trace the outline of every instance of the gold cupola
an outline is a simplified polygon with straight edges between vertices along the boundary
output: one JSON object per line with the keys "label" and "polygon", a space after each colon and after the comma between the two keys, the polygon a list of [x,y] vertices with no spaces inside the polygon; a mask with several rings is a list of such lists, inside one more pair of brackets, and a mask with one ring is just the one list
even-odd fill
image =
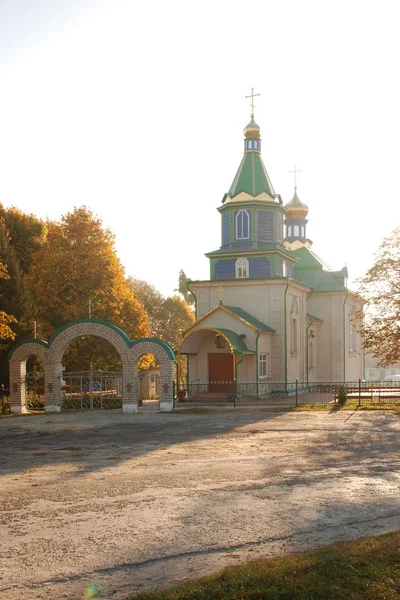
{"label": "gold cupola", "polygon": [[260,128],[258,124],[254,121],[254,115],[251,115],[251,120],[248,125],[244,128],[244,132],[245,138],[260,138]]}
{"label": "gold cupola", "polygon": [[306,218],[308,214],[309,210],[308,206],[299,199],[297,193],[297,186],[294,190],[294,195],[291,201],[284,206],[286,211],[285,216],[286,220],[292,220],[292,219],[296,220],[300,219],[302,220]]}

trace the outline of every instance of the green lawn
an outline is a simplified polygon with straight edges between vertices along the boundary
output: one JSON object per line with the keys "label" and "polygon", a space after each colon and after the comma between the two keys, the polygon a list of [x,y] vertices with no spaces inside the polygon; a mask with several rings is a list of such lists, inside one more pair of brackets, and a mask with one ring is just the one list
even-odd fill
{"label": "green lawn", "polygon": [[352,542],[334,544],[318,550],[288,556],[284,558],[269,560],[265,559],[230,568],[216,574],[163,592],[143,593],[132,596],[128,600],[292,600],[389,600],[400,599],[400,532],[375,538],[365,538]]}

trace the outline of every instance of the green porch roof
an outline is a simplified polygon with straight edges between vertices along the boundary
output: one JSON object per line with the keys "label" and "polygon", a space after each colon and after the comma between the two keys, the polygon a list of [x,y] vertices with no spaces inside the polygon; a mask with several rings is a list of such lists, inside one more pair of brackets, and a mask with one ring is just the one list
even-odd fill
{"label": "green porch roof", "polygon": [[228,194],[231,198],[244,191],[252,196],[256,196],[265,191],[269,196],[274,197],[275,192],[259,152],[254,151],[250,151],[245,153]]}
{"label": "green porch roof", "polygon": [[222,305],[227,309],[239,317],[255,327],[261,331],[266,332],[274,333],[276,331],[271,328],[239,307],[234,307],[232,306]]}
{"label": "green porch roof", "polygon": [[232,347],[234,354],[254,354],[255,352],[248,349],[243,339],[235,332],[228,329],[224,329],[212,328],[216,331],[218,331],[226,337],[229,341]]}

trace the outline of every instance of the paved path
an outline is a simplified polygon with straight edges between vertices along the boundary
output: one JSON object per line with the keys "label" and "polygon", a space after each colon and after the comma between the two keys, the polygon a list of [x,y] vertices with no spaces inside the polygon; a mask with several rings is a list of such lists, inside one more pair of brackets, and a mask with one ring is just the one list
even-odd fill
{"label": "paved path", "polygon": [[101,598],[120,599],[139,589],[163,586],[260,556],[275,555],[362,535],[375,534],[400,528],[400,418],[391,414],[338,412],[278,413],[240,412],[232,413],[188,414],[148,414],[128,415],[105,413],[24,417],[0,419],[0,529],[1,535],[0,600],[80,598],[86,585],[93,583],[101,589]]}

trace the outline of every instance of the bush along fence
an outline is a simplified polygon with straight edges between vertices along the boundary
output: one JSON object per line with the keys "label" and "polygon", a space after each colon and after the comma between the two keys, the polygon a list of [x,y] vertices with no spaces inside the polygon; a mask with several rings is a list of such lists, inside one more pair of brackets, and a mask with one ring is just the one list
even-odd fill
{"label": "bush along fence", "polygon": [[372,405],[393,406],[400,405],[400,382],[380,381],[364,381],[360,379],[358,381],[336,382],[304,382],[297,380],[290,382],[274,381],[270,380],[259,382],[215,381],[206,382],[196,381],[175,387],[175,408],[189,407],[226,406],[236,408],[250,406],[282,406],[291,407],[313,405],[324,405],[341,406],[345,405],[364,406]]}

